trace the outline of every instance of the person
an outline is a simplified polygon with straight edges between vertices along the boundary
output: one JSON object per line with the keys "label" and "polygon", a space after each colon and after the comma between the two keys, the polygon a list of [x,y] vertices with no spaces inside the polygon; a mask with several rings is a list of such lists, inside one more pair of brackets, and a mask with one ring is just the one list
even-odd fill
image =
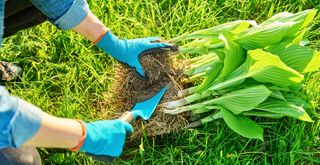
{"label": "person", "polygon": [[[119,119],[111,120],[105,120],[90,122],[84,122],[80,120],[70,119],[55,117],[42,111],[42,110],[20,98],[10,95],[4,86],[0,86],[0,160],[1,164],[41,164],[41,160],[35,147],[43,147],[68,148],[73,151],[83,151],[89,154],[97,156],[102,156],[119,157],[123,149],[127,133],[133,132],[133,127],[128,123]],[[2,44],[2,38],[7,37],[22,29],[34,26],[48,20],[57,27],[62,30],[72,29],[92,42],[103,51],[117,60],[130,66],[136,69],[137,73],[144,77],[144,72],[138,58],[143,52],[171,46],[167,43],[155,42],[160,39],[156,37],[141,38],[132,40],[120,39],[111,32],[90,10],[85,0],[0,0],[0,40]],[[2,61],[2,79],[11,80],[15,78],[20,71],[19,67]]]}

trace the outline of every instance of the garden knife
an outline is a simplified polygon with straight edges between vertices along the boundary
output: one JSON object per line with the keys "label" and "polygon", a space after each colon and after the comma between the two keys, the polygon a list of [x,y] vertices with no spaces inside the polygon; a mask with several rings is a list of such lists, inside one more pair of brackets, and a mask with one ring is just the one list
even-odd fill
{"label": "garden knife", "polygon": [[159,103],[165,92],[167,88],[167,86],[166,84],[157,94],[152,97],[142,102],[137,103],[133,108],[131,111],[126,111],[119,119],[123,120],[130,123],[137,119],[139,117],[140,117],[144,120],[148,120],[152,115],[154,111]]}
{"label": "garden knife", "polygon": [[[138,117],[140,117],[144,120],[148,120],[152,115],[154,111],[159,103],[165,92],[167,88],[167,85],[166,85],[155,95],[152,97],[142,102],[137,103],[133,108],[131,111],[127,111],[118,119],[131,123],[135,121]],[[116,157],[101,155],[93,155],[89,153],[87,153],[87,155],[92,157],[95,160],[105,162],[112,162],[115,158]]]}

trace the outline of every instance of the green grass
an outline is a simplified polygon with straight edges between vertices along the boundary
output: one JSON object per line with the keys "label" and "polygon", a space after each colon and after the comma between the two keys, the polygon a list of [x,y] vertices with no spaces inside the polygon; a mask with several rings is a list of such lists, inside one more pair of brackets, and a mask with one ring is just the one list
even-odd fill
{"label": "green grass", "polygon": [[[3,47],[0,51],[2,60],[18,63],[24,67],[22,82],[5,83],[6,87],[15,95],[25,99],[37,105],[47,112],[60,117],[79,118],[87,121],[102,119],[101,110],[97,104],[104,96],[108,89],[113,72],[114,60],[109,57],[86,40],[72,31],[60,31],[47,22],[34,28],[22,31],[4,41]],[[140,148],[130,148],[123,153],[131,158],[127,160],[117,160],[114,164],[320,164],[320,73],[308,76],[305,90],[315,110],[308,112],[315,122],[310,124],[287,118],[276,120],[257,119],[259,123],[265,128],[264,141],[246,139],[238,135],[228,128],[223,121],[215,121],[200,128],[181,131],[152,139],[141,138]],[[196,0],[111,0],[107,1],[90,1],[90,6],[93,12],[117,35],[121,37],[131,38],[151,36],[161,36],[167,39],[177,36],[183,33],[205,28],[229,21],[241,19],[254,19],[259,22],[276,13],[284,11],[296,12],[310,8],[320,8],[319,0],[271,0],[267,1],[231,0],[220,1],[212,0],[208,1]],[[60,149],[40,149],[44,164],[96,164],[91,159],[80,153],[73,153]],[[319,13],[313,23],[313,27],[310,36],[313,48],[320,50],[320,16]]]}

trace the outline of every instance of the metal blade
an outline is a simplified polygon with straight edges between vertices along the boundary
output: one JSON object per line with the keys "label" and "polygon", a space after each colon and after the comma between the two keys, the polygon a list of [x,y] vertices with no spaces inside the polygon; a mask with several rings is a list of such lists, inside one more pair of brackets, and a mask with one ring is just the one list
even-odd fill
{"label": "metal blade", "polygon": [[159,103],[165,92],[167,88],[167,85],[161,89],[158,93],[149,99],[145,100],[145,101],[137,103],[133,108],[131,111],[135,119],[137,119],[138,116],[144,119],[144,120],[148,120],[152,115],[154,111]]}

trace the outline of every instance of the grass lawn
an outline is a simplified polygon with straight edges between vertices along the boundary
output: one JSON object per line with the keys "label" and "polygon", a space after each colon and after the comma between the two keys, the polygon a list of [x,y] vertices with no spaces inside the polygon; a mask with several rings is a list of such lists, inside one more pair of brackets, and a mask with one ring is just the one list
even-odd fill
{"label": "grass lawn", "polygon": [[[47,22],[34,28],[24,30],[5,40],[1,52],[1,60],[15,62],[24,67],[22,82],[13,82],[4,84],[12,93],[40,107],[46,112],[60,117],[77,118],[90,121],[103,118],[98,114],[103,113],[97,105],[103,98],[108,89],[113,72],[115,61],[82,37],[71,31],[60,31]],[[235,133],[221,120],[216,121],[199,128],[186,130],[151,139],[141,139],[139,148],[132,148],[124,151],[124,155],[132,158],[125,160],[118,159],[114,164],[320,164],[320,72],[307,77],[305,90],[315,110],[308,112],[315,123],[306,123],[293,119],[285,118],[278,120],[258,120],[259,124],[265,128],[264,141],[246,139]],[[205,28],[229,21],[241,19],[255,19],[258,23],[275,14],[284,11],[297,12],[305,9],[314,8],[320,9],[320,2],[316,0],[251,0],[206,0],[121,0],[95,1],[91,0],[90,5],[93,12],[119,37],[132,38],[152,36],[161,36],[167,39],[177,36],[183,33]],[[80,153],[73,153],[60,149],[40,149],[44,164],[100,164]],[[320,13],[314,20],[309,39],[312,41],[311,46],[315,49],[320,50]]]}

